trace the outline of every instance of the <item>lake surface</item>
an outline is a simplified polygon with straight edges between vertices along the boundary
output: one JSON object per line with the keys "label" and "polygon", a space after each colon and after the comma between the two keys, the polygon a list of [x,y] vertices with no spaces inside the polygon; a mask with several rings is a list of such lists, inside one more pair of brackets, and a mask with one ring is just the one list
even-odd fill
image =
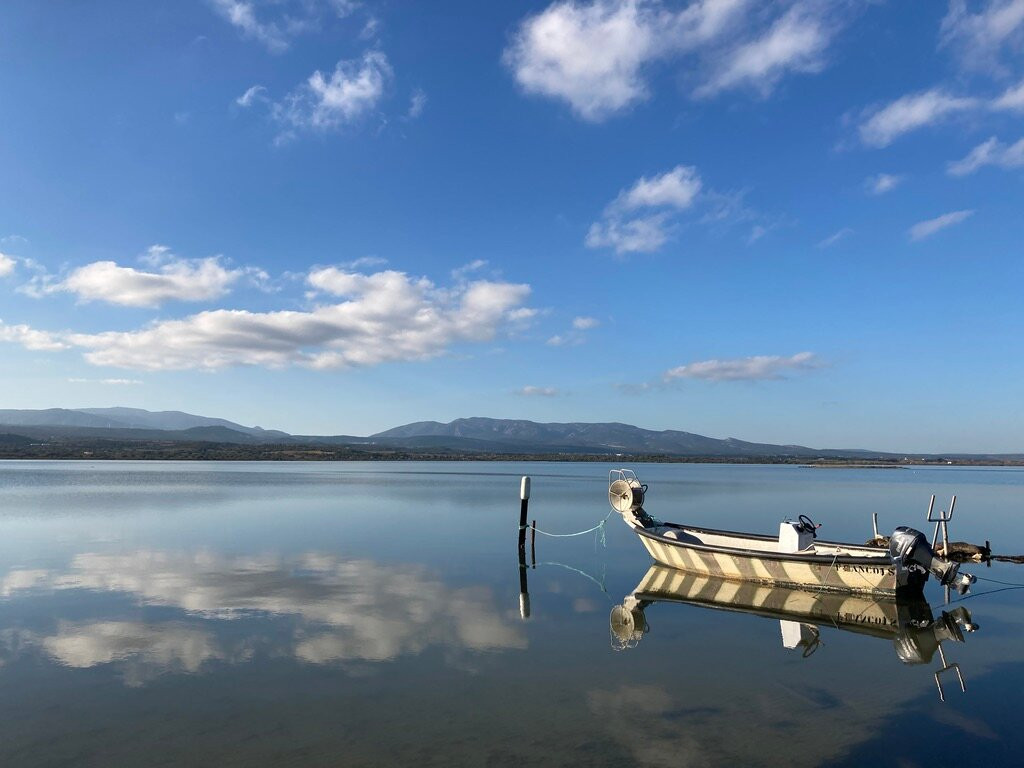
{"label": "lake surface", "polygon": [[[522,619],[517,538],[520,475],[534,478],[530,515],[547,532],[571,532],[591,527],[607,514],[607,465],[546,463],[162,463],[0,462],[0,766],[340,766],[423,765],[433,766],[1020,765],[1024,759],[1024,592],[996,582],[1024,583],[1024,565],[964,566],[981,577],[968,598],[945,606],[942,590],[930,581],[916,635],[893,639],[875,626],[856,631],[767,617],[684,599],[654,601],[642,609],[646,630],[640,638],[610,635],[608,614],[644,580],[652,561],[617,517],[608,519],[604,537],[537,538],[536,567],[527,569],[530,617]],[[951,539],[992,543],[996,553],[1024,554],[1024,470],[960,468],[877,470],[701,465],[634,466],[650,488],[646,508],[656,517],[736,530],[775,531],[781,518],[805,514],[822,523],[823,539],[862,541],[871,536],[870,512],[878,512],[883,533],[905,523],[932,533],[924,519],[930,493],[941,506],[958,494]],[[947,664],[958,664],[967,690],[961,693],[954,669],[942,675],[943,703],[933,676],[943,662],[931,639],[941,635],[942,613],[965,607],[978,630],[940,643]]]}

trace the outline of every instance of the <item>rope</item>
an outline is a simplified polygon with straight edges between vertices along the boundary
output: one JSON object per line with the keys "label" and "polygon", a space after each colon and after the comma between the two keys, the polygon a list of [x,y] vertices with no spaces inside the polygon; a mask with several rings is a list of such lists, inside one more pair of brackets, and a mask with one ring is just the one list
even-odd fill
{"label": "rope", "polygon": [[597,585],[600,590],[607,595],[607,590],[604,581],[605,576],[603,572],[600,580],[586,572],[563,563],[552,561],[537,563],[537,566],[556,566],[576,573],[585,577]]}
{"label": "rope", "polygon": [[594,532],[598,533],[597,539],[602,547],[606,547],[605,525],[614,510],[610,510],[606,516],[594,526],[585,530],[571,533],[553,533],[541,530],[540,528],[532,528],[529,525],[519,526],[519,531],[530,530],[534,530],[539,534],[555,538],[566,538],[579,536]]}
{"label": "rope", "polygon": [[1024,588],[1024,583],[1007,582],[989,578],[981,576],[975,576],[976,580],[989,582],[1006,586],[1016,587],[1020,587]]}
{"label": "rope", "polygon": [[825,590],[827,584],[828,578],[832,571],[837,560],[839,555],[839,552],[837,548],[832,563],[827,571],[824,579],[822,584],[819,588],[819,593]]}

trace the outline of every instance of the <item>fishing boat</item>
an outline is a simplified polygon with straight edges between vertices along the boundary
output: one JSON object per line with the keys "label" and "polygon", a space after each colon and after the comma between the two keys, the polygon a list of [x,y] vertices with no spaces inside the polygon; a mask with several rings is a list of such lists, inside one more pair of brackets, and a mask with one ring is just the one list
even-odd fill
{"label": "fishing boat", "polygon": [[704,576],[674,568],[652,565],[632,593],[612,609],[609,619],[612,647],[617,650],[633,649],[650,629],[646,613],[653,605],[678,604],[779,620],[783,647],[807,657],[819,651],[822,631],[843,631],[890,641],[900,662],[910,665],[929,664],[938,652],[941,664],[934,676],[940,698],[944,698],[941,674],[954,669],[962,690],[964,685],[959,665],[948,663],[942,644],[947,642],[964,643],[965,634],[978,630],[969,611],[962,605],[935,616],[922,596],[888,596],[812,591]]}
{"label": "fishing boat", "polygon": [[943,585],[964,594],[975,580],[972,575],[960,572],[958,563],[938,556],[922,532],[908,527],[897,527],[885,547],[817,540],[818,525],[805,515],[780,523],[778,536],[735,532],[659,521],[643,509],[647,488],[630,469],[619,469],[610,471],[608,492],[610,504],[637,535],[653,559],[662,565],[706,576],[823,591],[870,593],[883,595],[920,594],[930,573]]}

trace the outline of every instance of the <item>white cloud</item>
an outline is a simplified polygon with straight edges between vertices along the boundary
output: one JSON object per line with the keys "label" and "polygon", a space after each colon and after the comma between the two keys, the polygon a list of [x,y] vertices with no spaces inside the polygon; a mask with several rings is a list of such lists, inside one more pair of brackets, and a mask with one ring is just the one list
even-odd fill
{"label": "white cloud", "polygon": [[690,363],[667,370],[663,377],[665,381],[687,378],[715,381],[760,380],[784,379],[786,373],[807,371],[821,367],[821,363],[812,352],[802,352],[788,357],[778,356],[756,356],[726,360],[715,359]]}
{"label": "white cloud", "polygon": [[516,391],[516,394],[529,397],[555,397],[561,393],[557,388],[551,387],[528,386],[528,385]]}
{"label": "white cloud", "polygon": [[358,4],[344,0],[210,0],[213,7],[222,17],[240,31],[244,37],[260,42],[271,52],[280,53],[286,50],[296,36],[318,30],[325,12],[342,18],[350,14]]}
{"label": "white cloud", "polygon": [[414,90],[410,99],[410,103],[407,114],[407,118],[411,120],[418,118],[423,113],[428,101],[427,95],[422,89],[418,88]]}
{"label": "white cloud", "polygon": [[550,346],[573,346],[585,343],[587,336],[587,331],[594,329],[600,325],[600,321],[595,318],[586,316],[578,316],[573,319],[570,329],[567,332],[550,337],[546,343]]}
{"label": "white cloud", "polygon": [[695,81],[694,96],[707,97],[732,88],[749,88],[765,96],[788,72],[816,72],[823,68],[828,43],[849,14],[847,8],[816,0],[799,0],[782,4],[762,4],[751,13],[752,0],[697,0],[676,11],[661,0],[561,0],[521,22],[503,56],[523,91],[564,101],[584,120],[600,121],[644,101],[649,95],[648,74],[656,64],[684,58],[688,78]]}
{"label": "white cloud", "polygon": [[144,384],[141,380],[136,379],[114,378],[97,379],[83,378],[69,378],[68,383],[98,384],[120,386],[134,386]]}
{"label": "white cloud", "polygon": [[266,88],[261,85],[254,85],[247,89],[244,94],[236,99],[235,103],[239,106],[246,108],[253,106],[256,102],[266,100]]}
{"label": "white cloud", "polygon": [[723,56],[717,72],[694,93],[699,96],[708,96],[730,88],[748,86],[767,95],[787,72],[815,73],[824,69],[824,55],[835,29],[828,24],[823,5],[815,3],[796,3],[759,37],[743,44]]}
{"label": "white cloud", "polygon": [[625,0],[598,0],[589,4],[570,1],[553,4],[543,11],[524,20],[504,56],[504,60],[513,70],[517,81],[526,92],[562,99],[569,103],[578,116],[594,121],[601,120],[647,97],[647,87],[640,73],[644,64],[662,54],[665,46],[659,32],[659,12],[655,4]]}
{"label": "white cloud", "polygon": [[646,207],[669,207],[682,210],[690,207],[702,188],[702,181],[695,167],[679,165],[667,172],[650,178],[642,177],[628,190],[623,191],[612,206],[629,210]]}
{"label": "white cloud", "polygon": [[947,14],[942,22],[940,34],[940,45],[954,49],[964,65],[971,69],[981,69],[999,72],[1003,70],[998,59],[1005,46],[1019,51],[1024,40],[1024,0],[987,0],[976,13],[969,11],[966,0],[951,0]]}
{"label": "white cloud", "polygon": [[341,302],[316,305],[312,310],[256,312],[225,309],[211,310],[180,319],[157,321],[135,331],[50,334],[23,326],[0,326],[0,338],[40,349],[80,347],[89,363],[137,370],[218,369],[239,364],[279,368],[294,365],[323,369],[371,366],[387,362],[421,360],[442,355],[454,344],[489,341],[502,331],[533,318],[534,311],[521,306],[531,291],[528,285],[478,280],[441,290],[424,278],[412,278],[400,272],[388,271],[365,275],[327,266],[309,273],[308,284],[320,293],[347,299]]}
{"label": "white cloud", "polygon": [[833,234],[817,243],[817,248],[828,248],[849,236],[853,233],[853,229],[848,227],[844,227]]}
{"label": "white cloud", "polygon": [[217,256],[198,260],[164,259],[157,272],[149,272],[119,265],[112,261],[94,262],[72,270],[63,281],[46,285],[38,290],[42,293],[67,292],[75,294],[82,301],[99,301],[126,306],[141,307],[155,307],[167,301],[181,301],[192,302],[212,300],[222,296],[245,274],[247,270],[225,268]]}
{"label": "white cloud", "polygon": [[666,214],[651,215],[624,220],[613,218],[593,223],[589,229],[585,239],[585,245],[590,248],[611,247],[619,254],[656,251],[668,240],[669,220]]}
{"label": "white cloud", "polygon": [[904,134],[941,121],[954,114],[976,108],[979,103],[977,99],[953,96],[938,88],[933,89],[903,96],[887,105],[872,112],[861,124],[859,128],[861,139],[865,144],[876,147],[885,147]]}
{"label": "white cloud", "polygon": [[[392,77],[392,70],[385,53],[378,51],[367,51],[360,60],[339,60],[333,72],[326,74],[317,70],[306,81],[280,101],[271,104],[271,116],[288,130],[330,130],[355,122],[373,110],[384,96],[385,90]],[[286,138],[290,135],[286,132],[278,138]]]}
{"label": "white cloud", "polygon": [[66,349],[70,345],[59,339],[57,335],[34,329],[25,324],[11,325],[4,324],[0,319],[0,341],[19,344],[27,349],[35,351],[54,351]]}
{"label": "white cloud", "polygon": [[865,184],[866,189],[871,193],[875,195],[880,195],[892,190],[901,184],[904,180],[904,176],[884,173],[880,173],[866,179]]}
{"label": "white cloud", "polygon": [[16,260],[10,256],[0,253],[0,277],[5,277],[13,273],[16,266]]}
{"label": "white cloud", "polygon": [[994,109],[1012,111],[1024,111],[1024,79],[1019,83],[1010,87],[999,97],[993,101],[992,105]]}
{"label": "white cloud", "polygon": [[959,176],[968,175],[987,165],[991,165],[1007,169],[1020,168],[1024,167],[1024,137],[1011,145],[1002,144],[995,136],[975,147],[962,159],[948,164],[947,171],[950,175]]}
{"label": "white cloud", "polygon": [[[642,177],[629,188],[622,191],[605,209],[602,220],[591,225],[585,239],[586,246],[592,248],[612,247],[619,254],[656,251],[667,241],[673,222],[670,212],[684,210],[692,206],[702,189],[702,181],[695,167],[679,165],[664,173],[651,177]],[[659,211],[655,213],[637,213],[644,209]]]}
{"label": "white cloud", "polygon": [[482,259],[476,259],[451,271],[452,278],[458,282],[462,282],[466,280],[470,274],[478,272],[489,264],[487,261]]}
{"label": "white cloud", "polygon": [[961,210],[947,213],[932,219],[920,222],[912,226],[909,231],[910,240],[917,241],[926,238],[945,228],[962,222],[974,214],[974,210]]}
{"label": "white cloud", "polygon": [[572,322],[572,326],[574,329],[583,331],[592,329],[597,327],[600,325],[600,321],[595,318],[586,316],[576,316]]}

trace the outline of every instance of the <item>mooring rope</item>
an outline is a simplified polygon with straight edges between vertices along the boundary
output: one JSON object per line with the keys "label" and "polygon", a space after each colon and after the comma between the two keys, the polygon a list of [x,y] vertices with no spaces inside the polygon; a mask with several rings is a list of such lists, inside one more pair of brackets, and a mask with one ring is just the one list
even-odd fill
{"label": "mooring rope", "polygon": [[529,530],[548,537],[561,538],[575,537],[584,535],[595,532],[598,534],[597,538],[602,547],[606,546],[605,525],[614,510],[610,510],[606,516],[594,526],[585,530],[571,533],[554,533],[545,531],[539,528],[535,528],[528,525],[520,526],[518,530],[522,531]]}

